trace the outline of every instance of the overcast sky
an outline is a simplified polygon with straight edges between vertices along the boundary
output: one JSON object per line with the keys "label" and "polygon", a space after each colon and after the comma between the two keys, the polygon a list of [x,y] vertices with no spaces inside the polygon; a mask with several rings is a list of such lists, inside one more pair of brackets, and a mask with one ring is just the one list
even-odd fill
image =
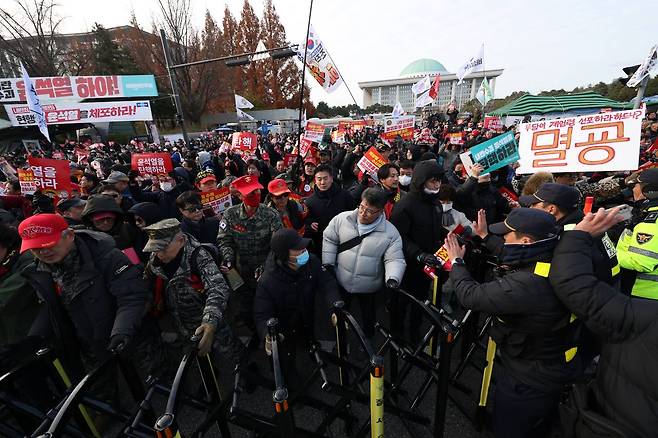
{"label": "overcast sky", "polygon": [[[621,67],[640,63],[652,45],[658,42],[652,18],[655,6],[652,1],[626,0],[558,0],[546,1],[510,0],[435,0],[314,0],[312,22],[359,104],[363,101],[357,82],[396,77],[407,64],[419,58],[435,58],[452,73],[485,42],[485,69],[504,68],[504,73],[497,80],[495,97],[503,97],[516,90],[538,91],[563,88],[569,90],[579,85],[610,80],[621,75]],[[114,0],[110,1],[56,0],[65,19],[62,30],[68,32],[90,30],[95,21],[109,27],[127,24],[132,8],[143,26],[149,31],[152,15],[158,12],[157,0]],[[290,41],[301,42],[305,35],[310,0],[273,0]],[[226,3],[238,20],[243,0],[192,0],[196,27],[201,28],[207,8],[220,23]],[[307,76],[307,83],[311,81],[312,99],[315,103],[323,100],[332,105],[350,104],[352,100],[345,86],[328,96],[320,86]],[[250,0],[258,15],[262,12],[262,0]]]}

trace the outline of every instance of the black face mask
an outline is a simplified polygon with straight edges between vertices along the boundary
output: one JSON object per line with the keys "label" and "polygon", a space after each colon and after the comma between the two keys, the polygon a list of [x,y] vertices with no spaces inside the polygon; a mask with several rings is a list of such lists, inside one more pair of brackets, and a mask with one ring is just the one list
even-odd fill
{"label": "black face mask", "polygon": [[549,238],[528,244],[504,244],[504,245],[500,259],[501,263],[507,265],[514,265],[526,262],[531,262],[536,260],[540,256],[551,252],[557,244],[558,240],[557,235]]}

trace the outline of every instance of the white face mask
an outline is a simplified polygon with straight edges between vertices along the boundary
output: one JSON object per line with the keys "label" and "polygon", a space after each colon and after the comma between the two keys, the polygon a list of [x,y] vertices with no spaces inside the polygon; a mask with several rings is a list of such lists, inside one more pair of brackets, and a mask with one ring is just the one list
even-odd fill
{"label": "white face mask", "polygon": [[453,205],[452,203],[443,203],[442,206],[443,212],[447,212],[451,210]]}
{"label": "white face mask", "polygon": [[433,190],[427,189],[429,188],[424,188],[424,192],[429,195],[434,195],[438,194],[438,193],[440,189]]}
{"label": "white face mask", "polygon": [[404,186],[408,186],[410,184],[412,177],[408,175],[400,175],[399,180],[399,184]]}
{"label": "white face mask", "polygon": [[170,192],[173,188],[173,184],[170,182],[161,182],[160,185],[161,190],[162,190],[165,192]]}

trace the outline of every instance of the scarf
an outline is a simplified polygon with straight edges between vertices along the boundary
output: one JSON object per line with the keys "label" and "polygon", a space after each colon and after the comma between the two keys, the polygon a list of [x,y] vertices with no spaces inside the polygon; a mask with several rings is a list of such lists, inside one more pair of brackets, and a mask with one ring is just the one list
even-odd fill
{"label": "scarf", "polygon": [[380,215],[376,220],[369,224],[362,224],[357,220],[357,227],[359,236],[372,232],[383,220],[385,215],[381,214]]}

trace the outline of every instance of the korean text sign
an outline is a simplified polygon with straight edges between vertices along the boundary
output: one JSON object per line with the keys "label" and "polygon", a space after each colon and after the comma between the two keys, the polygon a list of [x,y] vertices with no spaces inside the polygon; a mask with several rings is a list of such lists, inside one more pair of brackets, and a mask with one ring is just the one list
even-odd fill
{"label": "korean text sign", "polygon": [[22,195],[33,195],[39,188],[36,183],[34,176],[34,174],[31,169],[18,169],[17,172]]}
{"label": "korean text sign", "polygon": [[[59,124],[90,123],[128,121],[152,121],[152,115],[149,101],[118,101],[116,102],[100,102],[86,103],[64,102],[48,104],[42,104],[48,125]],[[20,104],[16,105],[4,105],[7,115],[13,126],[27,126],[36,125],[36,120],[27,105]]]}
{"label": "korean text sign", "polygon": [[540,121],[521,124],[519,128],[520,137],[519,141],[520,165],[516,172],[520,174],[534,173],[538,171],[559,172],[582,172],[634,170],[638,168],[640,147],[641,123],[644,116],[644,109],[638,109],[544,121]]}
{"label": "korean text sign", "polygon": [[475,164],[481,164],[483,168],[482,174],[486,174],[518,161],[519,157],[518,147],[512,132],[508,132],[472,147],[469,151],[460,155],[465,166],[470,175],[470,168]]}
{"label": "korean text sign", "polygon": [[142,154],[133,154],[131,160],[131,169],[136,170],[141,175],[162,175],[171,172],[173,169],[171,158],[168,153],[144,153]]}
{"label": "korean text sign", "polygon": [[[32,78],[37,95],[47,100],[68,100],[97,99],[131,97],[150,97],[158,95],[154,75],[114,75],[112,76],[73,76],[39,77]],[[22,78],[0,78],[0,102],[5,103],[25,101],[25,88]]]}
{"label": "korean text sign", "polygon": [[384,138],[389,141],[395,140],[398,135],[405,140],[409,141],[413,139],[414,133],[415,116],[403,116],[399,117],[392,117],[384,119]]}
{"label": "korean text sign", "polygon": [[313,142],[321,143],[323,137],[325,128],[322,124],[308,121],[305,128],[304,138]]}
{"label": "korean text sign", "polygon": [[224,188],[219,188],[205,192],[200,193],[202,205],[206,206],[211,207],[215,214],[220,214],[224,212],[227,208],[231,207],[232,201],[230,193],[230,189],[227,187],[222,187]]}
{"label": "korean text sign", "polygon": [[[32,175],[32,181],[36,188],[47,194],[52,194],[61,199],[69,198],[71,189],[70,182],[70,162],[66,160],[62,160],[39,158],[28,156],[28,162]],[[23,174],[24,179],[30,175]]]}
{"label": "korean text sign", "polygon": [[232,150],[255,151],[258,143],[258,139],[257,135],[252,133],[246,132],[234,132],[232,139]]}
{"label": "korean text sign", "polygon": [[357,167],[362,171],[368,174],[376,179],[377,172],[380,167],[388,162],[376,149],[375,147],[371,147],[357,163]]}

